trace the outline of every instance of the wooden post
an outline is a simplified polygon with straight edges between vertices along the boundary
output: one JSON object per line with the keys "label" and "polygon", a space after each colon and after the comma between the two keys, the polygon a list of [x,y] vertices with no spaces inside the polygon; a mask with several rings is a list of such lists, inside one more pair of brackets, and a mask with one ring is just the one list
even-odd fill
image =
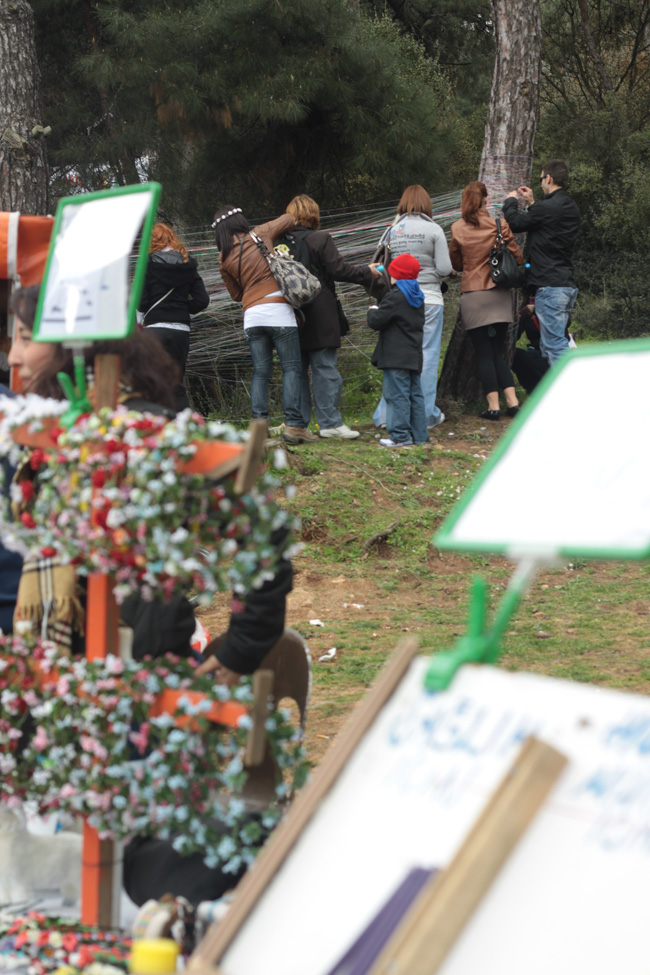
{"label": "wooden post", "polygon": [[95,356],[94,369],[95,393],[95,409],[98,410],[107,407],[113,410],[117,404],[120,375],[120,356],[112,354],[103,354]]}
{"label": "wooden post", "polygon": [[[81,897],[81,919],[83,924],[118,927],[121,886],[121,844],[110,840],[100,840],[98,833],[85,820],[83,831]],[[119,654],[119,613],[113,593],[113,579],[107,575],[95,575],[88,578],[86,617],[86,657],[88,661],[103,659],[109,654]],[[95,359],[95,408],[99,410],[104,407],[116,408],[120,371],[120,357],[116,355],[97,355]]]}
{"label": "wooden post", "polygon": [[566,757],[547,744],[531,737],[524,744],[515,760],[447,868],[434,876],[423,889],[409,912],[371,969],[368,975],[435,975],[458,937],[505,862],[540,809],[567,763]]}
{"label": "wooden post", "polygon": [[[119,908],[121,884],[121,871],[117,865],[121,858],[121,844],[110,840],[101,840],[96,830],[84,822],[83,831],[81,897],[81,920],[83,924],[110,927],[119,927]],[[103,659],[109,654],[117,654],[119,647],[119,613],[112,590],[112,578],[107,575],[95,575],[88,578],[86,617],[86,657],[89,661]]]}

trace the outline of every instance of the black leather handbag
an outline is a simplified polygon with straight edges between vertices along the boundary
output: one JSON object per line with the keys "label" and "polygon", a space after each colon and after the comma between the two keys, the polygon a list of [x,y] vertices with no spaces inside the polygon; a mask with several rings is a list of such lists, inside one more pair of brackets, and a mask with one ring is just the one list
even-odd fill
{"label": "black leather handbag", "polygon": [[495,285],[508,289],[522,287],[524,283],[524,269],[518,265],[514,256],[507,247],[502,236],[500,218],[496,218],[497,233],[495,245],[491,248],[488,261],[491,278]]}

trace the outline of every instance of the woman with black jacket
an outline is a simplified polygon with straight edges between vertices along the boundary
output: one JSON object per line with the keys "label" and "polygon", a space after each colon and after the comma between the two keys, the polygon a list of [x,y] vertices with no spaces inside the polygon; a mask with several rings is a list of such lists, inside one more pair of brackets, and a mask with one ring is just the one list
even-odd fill
{"label": "woman with black jacket", "polygon": [[176,409],[180,411],[188,407],[189,403],[183,381],[190,344],[190,316],[199,313],[207,307],[210,300],[194,259],[189,257],[186,249],[171,229],[164,224],[158,223],[153,227],[148,265],[139,308],[143,325],[163,346],[179,367],[180,379],[175,391]]}
{"label": "woman with black jacket", "polygon": [[307,266],[320,280],[322,287],[315,299],[301,309],[305,319],[304,327],[300,331],[302,366],[301,406],[303,425],[307,426],[311,418],[312,406],[309,378],[310,367],[315,412],[321,438],[357,439],[359,433],[350,429],[343,421],[339,408],[342,386],[342,379],[337,368],[337,351],[349,326],[336,296],[335,281],[347,282],[360,285],[369,291],[374,279],[381,276],[369,265],[353,265],[346,262],[328,233],[320,230],[320,210],[318,204],[309,196],[303,194],[293,198],[285,210],[296,218],[296,227],[276,244],[277,249],[284,245],[294,258]]}

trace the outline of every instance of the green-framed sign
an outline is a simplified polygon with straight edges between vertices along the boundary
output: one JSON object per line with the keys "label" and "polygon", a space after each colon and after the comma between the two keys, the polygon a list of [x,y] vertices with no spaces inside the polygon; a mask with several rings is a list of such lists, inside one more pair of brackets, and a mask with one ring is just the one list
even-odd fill
{"label": "green-framed sign", "polygon": [[434,540],[441,549],[499,553],[512,558],[595,557],[622,559],[641,559],[650,557],[650,452],[647,445],[650,426],[650,339],[643,339],[588,346],[565,355],[545,376]]}
{"label": "green-framed sign", "polygon": [[[150,240],[161,190],[158,183],[147,183],[65,198],[58,204],[49,252],[35,320],[34,337],[36,341],[50,342],[83,343],[96,340],[125,338],[133,330],[145,275]],[[138,234],[140,234],[133,279],[129,285],[130,268]]]}

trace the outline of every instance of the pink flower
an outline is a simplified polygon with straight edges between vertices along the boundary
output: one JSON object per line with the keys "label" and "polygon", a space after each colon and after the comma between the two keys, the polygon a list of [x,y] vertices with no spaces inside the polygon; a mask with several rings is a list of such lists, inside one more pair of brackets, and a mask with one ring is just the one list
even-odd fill
{"label": "pink flower", "polygon": [[57,683],[57,695],[62,696],[69,692],[70,688],[69,680],[64,677],[59,679]]}
{"label": "pink flower", "polygon": [[144,722],[140,727],[139,732],[130,732],[129,737],[130,741],[135,745],[140,755],[143,755],[148,745],[149,733],[149,729],[150,727],[148,722]]}
{"label": "pink flower", "polygon": [[75,795],[77,791],[75,787],[69,783],[65,783],[61,788],[60,793],[61,798],[66,798],[71,797]]}
{"label": "pink flower", "polygon": [[50,743],[45,730],[40,724],[32,741],[32,745],[36,751],[43,751]]}

